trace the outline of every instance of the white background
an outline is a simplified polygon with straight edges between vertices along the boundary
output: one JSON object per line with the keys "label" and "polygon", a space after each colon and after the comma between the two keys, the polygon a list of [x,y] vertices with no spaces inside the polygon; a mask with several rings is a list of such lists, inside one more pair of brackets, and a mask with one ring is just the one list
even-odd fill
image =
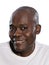
{"label": "white background", "polygon": [[38,11],[39,15],[39,21],[42,27],[41,32],[38,36],[37,34],[36,42],[37,41],[44,44],[49,45],[49,0],[0,0],[0,43],[6,42],[10,40],[9,37],[8,33],[9,35],[9,22],[12,12],[16,9],[21,6],[29,6],[33,7]]}

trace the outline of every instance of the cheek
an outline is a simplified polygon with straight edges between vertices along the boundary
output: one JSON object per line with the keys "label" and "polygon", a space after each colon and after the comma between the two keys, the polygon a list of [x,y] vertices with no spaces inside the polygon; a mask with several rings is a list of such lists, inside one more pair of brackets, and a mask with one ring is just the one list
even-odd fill
{"label": "cheek", "polygon": [[34,33],[29,33],[31,32],[27,33],[26,32],[27,43],[30,44],[34,42],[36,37],[36,34]]}
{"label": "cheek", "polygon": [[28,32],[25,34],[28,39],[32,34],[31,32],[30,32]]}
{"label": "cheek", "polygon": [[13,33],[9,31],[9,37],[12,38],[13,37]]}
{"label": "cheek", "polygon": [[26,33],[26,36],[29,37],[30,36],[30,32]]}

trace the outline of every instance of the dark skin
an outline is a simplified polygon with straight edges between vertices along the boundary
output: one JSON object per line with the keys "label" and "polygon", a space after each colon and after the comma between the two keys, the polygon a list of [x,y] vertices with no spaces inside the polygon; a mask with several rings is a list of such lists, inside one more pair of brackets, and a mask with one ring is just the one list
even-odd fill
{"label": "dark skin", "polygon": [[[30,16],[27,12],[24,11],[20,12],[22,11],[18,12],[16,11],[13,16],[12,19],[12,25],[11,23],[10,28],[9,35],[11,40],[10,43],[12,46],[10,46],[13,52],[18,55],[21,56],[25,57],[30,55],[34,50],[35,48],[35,44],[36,34],[39,34],[41,29],[41,26],[38,24],[37,26],[36,24],[32,19],[30,22],[31,17]],[[13,47],[13,48],[12,49],[12,47]],[[13,51],[13,49],[14,49],[14,50]]]}

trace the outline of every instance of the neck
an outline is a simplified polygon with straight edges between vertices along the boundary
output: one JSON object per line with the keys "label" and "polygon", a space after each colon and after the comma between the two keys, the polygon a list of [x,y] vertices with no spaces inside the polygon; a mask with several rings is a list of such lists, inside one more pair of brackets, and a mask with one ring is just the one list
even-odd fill
{"label": "neck", "polygon": [[33,44],[33,46],[29,48],[25,51],[21,53],[20,52],[20,56],[21,56],[25,57],[30,55],[32,52],[33,54],[33,52],[35,48],[35,44]]}

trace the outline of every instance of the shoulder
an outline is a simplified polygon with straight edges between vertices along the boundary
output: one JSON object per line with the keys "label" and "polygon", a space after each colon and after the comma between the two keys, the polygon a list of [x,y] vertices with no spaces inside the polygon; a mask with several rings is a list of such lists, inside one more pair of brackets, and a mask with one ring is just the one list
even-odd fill
{"label": "shoulder", "polygon": [[[49,65],[49,45],[45,45],[45,44],[39,43],[37,42],[36,44],[37,44],[37,47],[38,47],[38,57],[39,57],[39,59],[41,60],[41,63],[45,63],[43,65]],[[42,65],[42,64],[41,65]]]}
{"label": "shoulder", "polygon": [[[49,45],[46,45],[41,43],[37,43],[38,47],[39,47],[39,51],[40,55],[42,58],[43,60],[44,58],[45,63],[48,63],[49,63],[48,60],[49,62]],[[48,64],[46,64],[46,65],[47,65]]]}
{"label": "shoulder", "polygon": [[49,50],[49,45],[41,44],[43,43],[36,42],[37,46],[40,47],[42,48],[40,49],[45,49]]}
{"label": "shoulder", "polygon": [[7,54],[7,51],[11,48],[9,46],[9,42],[4,42],[6,43],[0,43],[0,57],[4,55],[5,54]]}
{"label": "shoulder", "polygon": [[8,42],[0,43],[0,47],[3,47],[8,45],[9,44],[9,40]]}
{"label": "shoulder", "polygon": [[37,42],[38,52],[43,56],[49,57],[49,45],[47,45],[40,43]]}
{"label": "shoulder", "polygon": [[9,42],[4,42],[6,43],[0,43],[0,52],[3,50],[8,48],[9,46]]}

